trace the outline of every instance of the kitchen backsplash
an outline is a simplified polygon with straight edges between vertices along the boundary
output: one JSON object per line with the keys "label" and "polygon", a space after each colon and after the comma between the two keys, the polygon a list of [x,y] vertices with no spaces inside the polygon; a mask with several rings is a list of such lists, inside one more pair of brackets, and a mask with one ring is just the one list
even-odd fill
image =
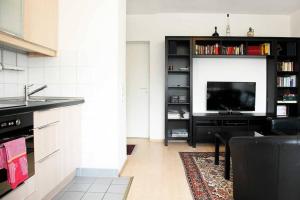
{"label": "kitchen backsplash", "polygon": [[23,94],[23,89],[28,80],[28,72],[27,74],[28,66],[28,57],[26,54],[14,52],[14,51],[4,49],[0,49],[0,63],[6,65],[14,66],[18,66],[22,68],[23,70],[24,71],[8,70],[0,70],[0,97],[9,97],[22,96]]}
{"label": "kitchen backsplash", "polygon": [[[61,96],[74,97],[78,96],[88,98],[90,97],[94,99],[94,95],[96,92],[93,86],[97,83],[97,79],[95,76],[95,70],[97,70],[95,59],[98,59],[98,56],[92,53],[84,53],[79,54],[76,52],[64,51],[60,50],[59,56],[54,58],[46,57],[32,57],[25,54],[18,53],[18,59],[19,64],[25,71],[5,70],[0,70],[0,97],[8,97],[23,96],[24,92],[23,89],[25,84],[33,84],[37,87],[47,84],[48,87],[44,90],[36,94],[38,96]],[[13,60],[15,52],[5,50],[3,56],[0,57],[10,57],[6,60]]]}

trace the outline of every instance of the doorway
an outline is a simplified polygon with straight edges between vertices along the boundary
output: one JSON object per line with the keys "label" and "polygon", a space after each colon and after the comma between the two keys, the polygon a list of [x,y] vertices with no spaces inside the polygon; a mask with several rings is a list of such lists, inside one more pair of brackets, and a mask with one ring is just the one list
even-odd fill
{"label": "doorway", "polygon": [[149,86],[150,64],[150,47],[149,42],[127,42],[126,54],[127,58],[126,69],[126,89],[127,103],[126,107],[127,111],[127,137],[132,138],[149,138]]}

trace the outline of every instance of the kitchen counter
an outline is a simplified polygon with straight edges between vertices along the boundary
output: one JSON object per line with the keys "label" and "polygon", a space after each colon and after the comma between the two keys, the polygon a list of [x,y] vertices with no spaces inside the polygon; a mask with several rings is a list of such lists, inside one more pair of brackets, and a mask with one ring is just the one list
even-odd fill
{"label": "kitchen counter", "polygon": [[[28,112],[32,112],[41,110],[45,110],[53,108],[64,107],[68,106],[81,104],[85,102],[83,98],[65,98],[61,97],[57,98],[47,97],[47,98],[40,99],[42,98],[37,98],[33,101],[29,101],[27,105],[12,107],[10,107],[0,108],[0,116],[14,114]],[[23,104],[22,100],[14,99],[0,99],[0,104]]]}

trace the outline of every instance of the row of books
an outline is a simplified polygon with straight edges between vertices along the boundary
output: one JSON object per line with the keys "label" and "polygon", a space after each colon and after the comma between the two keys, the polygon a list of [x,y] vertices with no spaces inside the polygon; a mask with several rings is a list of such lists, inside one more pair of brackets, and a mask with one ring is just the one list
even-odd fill
{"label": "row of books", "polygon": [[245,48],[244,44],[239,45],[241,46],[231,46],[227,47],[223,46],[221,49],[221,54],[224,55],[243,55],[247,54],[245,52]]}
{"label": "row of books", "polygon": [[248,46],[247,50],[247,54],[250,55],[270,55],[271,53],[270,43],[264,43],[264,44],[252,46]]}
{"label": "row of books", "polygon": [[291,72],[295,71],[295,67],[293,62],[279,62],[277,66],[277,71],[282,72],[280,71],[285,72]]}
{"label": "row of books", "polygon": [[169,130],[169,135],[170,135],[175,138],[180,137],[188,137],[188,130],[186,129],[171,129],[173,130]]}
{"label": "row of books", "polygon": [[277,86],[280,87],[296,87],[296,75],[292,75],[294,76],[281,77],[277,77]]}
{"label": "row of books", "polygon": [[220,45],[217,43],[213,45],[197,45],[196,43],[195,48],[195,54],[198,55],[220,55]]}
{"label": "row of books", "polygon": [[236,46],[221,46],[221,45],[217,43],[213,45],[200,45],[196,44],[195,47],[195,54],[198,55],[270,55],[271,53],[270,43],[265,43],[260,45],[256,45],[248,46],[246,50],[246,48],[244,44],[243,44]]}

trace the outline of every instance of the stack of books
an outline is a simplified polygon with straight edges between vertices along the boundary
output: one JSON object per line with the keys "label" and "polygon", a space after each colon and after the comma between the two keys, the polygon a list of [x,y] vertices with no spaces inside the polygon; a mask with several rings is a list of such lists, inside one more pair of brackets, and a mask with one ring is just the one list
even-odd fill
{"label": "stack of books", "polygon": [[244,44],[239,45],[241,46],[222,46],[221,50],[221,54],[224,55],[245,55],[245,49]]}
{"label": "stack of books", "polygon": [[277,66],[277,71],[282,72],[291,72],[295,71],[294,67],[294,63],[292,62],[279,62]]}
{"label": "stack of books", "polygon": [[270,55],[271,51],[270,53],[271,49],[270,51],[271,47],[270,49],[270,43],[264,43],[264,44],[252,46],[248,46],[247,50],[247,54],[250,55]]}
{"label": "stack of books", "polygon": [[213,45],[197,45],[196,43],[195,48],[195,54],[198,55],[219,55],[220,53],[220,45],[217,43]]}
{"label": "stack of books", "polygon": [[294,76],[281,77],[277,77],[277,86],[280,87],[296,87],[296,75],[292,75]]}
{"label": "stack of books", "polygon": [[171,132],[172,137],[176,138],[179,137],[188,137],[188,133],[187,129],[172,129]]}

